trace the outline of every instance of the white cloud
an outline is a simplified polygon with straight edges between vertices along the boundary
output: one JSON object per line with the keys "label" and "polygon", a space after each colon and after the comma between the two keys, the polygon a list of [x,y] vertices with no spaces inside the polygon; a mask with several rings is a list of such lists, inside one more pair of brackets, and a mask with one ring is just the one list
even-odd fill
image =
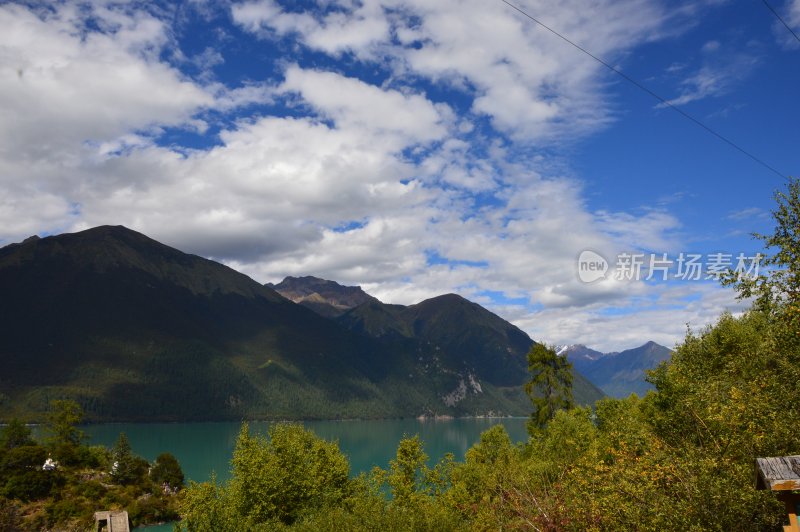
{"label": "white cloud", "polygon": [[[527,301],[516,312],[527,330],[554,340],[582,341],[602,349],[604,340],[587,332],[587,323],[605,323],[610,334],[652,333],[666,318],[669,295],[642,283],[603,282],[587,285],[578,281],[574,264],[580,251],[591,248],[609,257],[632,248],[668,251],[678,245],[680,222],[666,211],[592,212],[587,208],[580,182],[553,171],[555,164],[533,152],[531,147],[592,132],[609,120],[599,65],[503,6],[474,0],[431,2],[350,2],[322,16],[286,12],[270,1],[233,5],[233,20],[258,35],[298,35],[307,47],[338,57],[351,54],[367,65],[390,64],[392,72],[381,85],[336,72],[285,63],[282,83],[259,80],[232,88],[214,80],[209,69],[227,59],[207,50],[194,58],[203,73],[193,80],[162,59],[171,39],[166,21],[128,5],[94,5],[91,11],[104,31],[84,27],[86,13],[65,2],[42,18],[21,6],[0,6],[0,67],[0,224],[5,242],[37,232],[79,229],[101,224],[124,224],[184,250],[222,260],[262,281],[275,281],[289,274],[313,274],[363,286],[386,302],[411,303],[451,290],[476,298],[490,290]],[[546,14],[547,22],[604,57],[613,57],[650,38],[667,17],[656,4],[638,0],[626,6],[608,0],[587,5],[576,0],[558,6],[530,1],[525,8]],[[156,142],[160,131],[171,126],[201,133],[213,125],[207,109],[223,112],[264,103],[285,106],[282,116],[263,114],[230,119],[211,148],[164,147]],[[663,302],[651,308],[652,325],[630,314],[627,320],[602,314],[603,307],[656,296]],[[463,108],[434,101],[420,86],[463,96]],[[719,306],[692,303],[692,316],[710,316]],[[508,153],[523,145],[530,159]],[[427,264],[430,254],[443,258],[444,264]],[[485,126],[486,118],[511,140]]]}
{"label": "white cloud", "polygon": [[274,100],[275,87],[265,83],[251,83],[232,89],[230,89],[219,83],[212,83],[208,88],[213,91],[215,98],[213,106],[215,110],[223,112],[228,111],[253,104],[263,104],[270,103]]}
{"label": "white cloud", "polygon": [[[399,216],[428,199],[428,192],[417,181],[399,182],[413,174],[413,169],[394,154],[403,146],[392,136],[376,135],[364,127],[339,128],[308,118],[265,117],[251,122],[242,122],[221,134],[222,145],[207,151],[191,152],[184,157],[164,148],[151,146],[98,163],[91,173],[117,176],[118,183],[114,188],[92,187],[82,193],[83,224],[90,226],[117,220],[171,243],[204,255],[231,260],[293,261],[300,265],[304,254],[317,257],[321,252],[348,255],[340,240],[325,248],[332,228],[349,221],[368,219],[381,213],[389,217]],[[136,186],[124,185],[137,174],[149,176],[146,182]],[[380,233],[388,243],[393,235]]]}
{"label": "white cloud", "polygon": [[399,135],[406,144],[431,141],[441,138],[446,133],[441,112],[447,115],[447,106],[441,104],[438,109],[421,94],[403,94],[394,90],[385,90],[353,78],[349,78],[335,73],[301,69],[295,65],[288,68],[285,75],[285,80],[279,89],[300,93],[304,101],[319,111],[323,116],[332,118],[339,125],[346,128],[359,129],[375,134]]}
{"label": "white cloud", "polygon": [[[249,31],[265,34],[275,32],[282,35],[293,32],[301,33],[309,45],[332,55],[338,55],[347,51],[363,56],[366,50],[390,37],[388,22],[381,4],[375,1],[355,2],[340,2],[337,10],[333,10],[323,17],[315,17],[306,13],[285,12],[272,0],[246,2],[233,5],[231,11],[233,20]],[[336,2],[324,2],[328,6],[336,5]]]}
{"label": "white cloud", "polygon": [[[24,236],[34,235],[46,228],[58,232],[67,228],[72,215],[73,206],[64,198],[56,194],[48,193],[29,194],[22,192],[17,188],[3,187],[0,190],[0,225],[3,229],[4,235],[15,235],[9,240],[12,242],[20,239]],[[36,213],[35,216],[21,216],[20,213]]]}
{"label": "white cloud", "polygon": [[731,212],[727,216],[728,219],[740,221],[741,220],[766,219],[769,217],[769,213],[763,209],[758,207],[750,207]]}
{"label": "white cloud", "polygon": [[596,223],[601,231],[615,238],[619,251],[645,250],[656,252],[667,252],[674,251],[678,246],[680,241],[675,231],[680,228],[680,222],[672,215],[664,211],[650,210],[639,216],[628,213],[615,213],[600,211],[596,214]]}
{"label": "white cloud", "polygon": [[517,309],[520,316],[512,322],[527,331],[534,339],[556,344],[580,343],[604,352],[621,350],[636,347],[650,340],[671,348],[683,339],[689,326],[692,330],[697,331],[712,323],[725,311],[740,313],[747,305],[736,300],[733,290],[706,283],[698,283],[692,286],[680,287],[663,286],[657,290],[655,299],[630,302],[614,307],[599,303],[578,309],[548,308],[530,313]]}
{"label": "white cloud", "polygon": [[[717,41],[711,41],[715,44],[710,47],[708,42],[702,49],[706,53],[703,65],[694,73],[684,79],[680,84],[680,95],[667,101],[670,105],[678,106],[708,98],[724,95],[736,84],[750,75],[755,69],[759,62],[758,56],[751,51],[738,52],[727,55],[717,55],[716,51],[721,47]],[[655,106],[659,109],[667,106],[663,103]]]}
{"label": "white cloud", "polygon": [[[195,108],[213,103],[213,97],[182,77],[180,73],[158,60],[156,51],[167,42],[166,30],[162,22],[145,13],[129,13],[98,4],[90,13],[72,4],[57,5],[40,16],[21,6],[10,4],[0,5],[0,25],[4,28],[0,41],[0,181],[9,199],[3,203],[8,217],[27,221],[3,224],[5,241],[24,236],[34,228],[62,228],[81,213],[77,191],[88,185],[80,167],[93,164],[92,153],[108,153],[116,142],[117,149],[139,143],[135,132],[165,126],[177,126],[190,123]],[[85,17],[90,16],[104,31],[90,31],[85,28]],[[37,202],[49,207],[41,209],[29,208]],[[55,223],[56,212],[60,213],[61,220]]]}
{"label": "white cloud", "polygon": [[[209,107],[224,111],[252,103],[269,102],[273,89],[261,84],[229,89],[219,84],[201,85],[186,78],[181,72],[161,59],[160,52],[170,43],[169,30],[164,21],[147,12],[132,10],[125,4],[95,4],[89,9],[67,2],[38,13],[15,4],[0,5],[0,24],[4,29],[0,41],[0,180],[9,199],[3,203],[6,216],[28,222],[4,224],[3,241],[12,241],[28,235],[32,228],[65,228],[95,206],[90,199],[129,188],[149,191],[142,182],[149,180],[148,174],[137,174],[121,167],[141,165],[141,158],[134,157],[135,165],[124,163],[118,157],[148,146],[164,127],[175,127],[202,133],[208,125],[196,114]],[[53,224],[53,208],[29,209],[31,200],[47,205],[61,204],[62,221]],[[89,18],[100,30],[86,27]],[[152,164],[163,167],[163,162],[148,161]],[[167,160],[176,156],[168,153]]]}
{"label": "white cloud", "polygon": [[[325,15],[314,17],[306,13],[286,12],[271,0],[233,5],[233,19],[244,28],[265,37],[298,34],[306,46],[334,55],[347,51],[358,57],[391,64],[396,77],[422,76],[455,89],[474,89],[472,109],[475,113],[488,115],[496,127],[520,140],[530,142],[586,134],[607,123],[611,116],[602,98],[602,86],[598,76],[604,67],[501,3],[488,3],[478,0],[452,0],[433,2],[418,0],[374,0],[353,4],[349,2],[320,2],[327,7],[336,6]],[[640,1],[625,4],[609,1],[588,4],[576,0],[557,4],[529,1],[522,6],[532,13],[546,13],[546,22],[598,55],[611,58],[625,48],[648,39],[669,15],[652,2]]]}
{"label": "white cloud", "polygon": [[26,157],[37,160],[63,156],[63,150],[72,152],[86,140],[103,140],[155,125],[179,125],[188,120],[197,107],[213,103],[211,96],[190,82],[183,80],[178,72],[153,58],[151,49],[160,47],[166,40],[163,22],[146,15],[127,16],[108,10],[97,10],[94,15],[113,29],[108,33],[90,32],[81,39],[78,15],[69,4],[43,19],[20,6],[8,4],[0,8],[0,24],[3,28],[0,79],[0,140],[4,157]]}

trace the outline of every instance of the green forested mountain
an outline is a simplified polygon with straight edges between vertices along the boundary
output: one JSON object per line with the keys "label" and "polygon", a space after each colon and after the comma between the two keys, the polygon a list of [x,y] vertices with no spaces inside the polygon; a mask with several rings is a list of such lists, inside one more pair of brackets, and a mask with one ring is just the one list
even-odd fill
{"label": "green forested mountain", "polygon": [[371,383],[388,375],[388,362],[366,341],[233,270],[215,262],[179,252],[123,227],[100,227],[79,233],[60,235],[0,249],[0,305],[4,319],[0,321],[0,356],[5,370],[0,377],[3,414],[42,412],[51,398],[74,397],[84,406],[90,419],[206,419],[239,417],[252,414],[270,416],[307,415],[323,404],[343,404],[355,398],[372,399]]}
{"label": "green forested mountain", "polygon": [[[526,355],[533,342],[523,331],[477,304],[455,294],[445,294],[410,306],[388,305],[377,302],[366,303],[341,316],[338,321],[350,329],[364,333],[386,343],[405,341],[416,345],[417,351],[428,356],[426,364],[437,364],[455,371],[462,377],[467,390],[475,377],[501,387],[515,387],[529,379]],[[574,395],[579,404],[591,404],[604,394],[579,373],[575,372]],[[528,412],[530,408],[526,402],[525,408]]]}
{"label": "green forested mountain", "polygon": [[[390,352],[400,347],[403,351],[417,353],[416,371],[438,376],[444,388],[451,385],[457,396],[477,395],[483,381],[502,388],[515,388],[529,377],[526,355],[532,343],[530,337],[520,329],[477,304],[455,294],[445,294],[409,306],[385,304],[362,291],[360,287],[350,287],[315,277],[289,277],[274,287],[279,293],[314,310],[324,316],[332,318],[349,329],[377,340]],[[591,404],[603,393],[576,371],[576,398],[580,404]],[[526,412],[531,407],[523,398],[522,402]],[[514,389],[503,393],[516,395],[520,390]]]}
{"label": "green forested mountain", "polygon": [[[524,355],[530,341],[520,330],[507,337],[508,346],[491,339],[505,321],[462,299],[449,315],[445,302],[458,296],[445,296],[413,306],[419,317],[400,320],[415,333],[388,339],[327,319],[224,265],[171,248],[123,227],[104,226],[77,233],[30,240],[0,249],[0,356],[0,420],[16,415],[37,419],[53,398],[73,398],[83,406],[89,420],[154,420],[279,418],[393,417],[426,414],[527,414],[531,406],[521,387],[525,378]],[[461,331],[447,327],[466,324],[466,311],[495,318],[481,330],[476,321]],[[597,391],[587,388],[586,400],[598,397]]]}

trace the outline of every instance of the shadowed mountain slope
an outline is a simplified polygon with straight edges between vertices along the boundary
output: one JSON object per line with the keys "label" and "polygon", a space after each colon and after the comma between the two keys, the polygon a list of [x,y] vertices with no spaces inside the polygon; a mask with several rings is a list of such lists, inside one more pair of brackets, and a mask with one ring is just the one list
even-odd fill
{"label": "shadowed mountain slope", "polygon": [[[220,263],[178,251],[124,227],[105,226],[71,234],[32,239],[0,249],[0,362],[0,420],[16,415],[39,420],[53,398],[74,398],[82,404],[91,421],[112,420],[268,419],[405,417],[425,414],[480,415],[488,413],[526,415],[531,406],[521,387],[526,379],[525,354],[531,341],[524,333],[483,308],[451,294],[408,307],[385,305],[364,293],[341,287],[350,304],[365,301],[335,320],[328,319]],[[600,395],[587,387],[586,402]]]}
{"label": "shadowed mountain slope", "polygon": [[[499,387],[518,387],[528,380],[527,354],[533,342],[525,332],[479,305],[455,294],[446,294],[408,306],[394,305],[372,302],[360,306],[341,316],[338,321],[353,330],[387,342],[395,342],[402,338],[411,343],[416,343],[418,352],[458,373],[467,382],[473,377]],[[577,402],[590,405],[604,394],[579,373],[575,372],[573,391]]]}
{"label": "shadowed mountain slope", "polygon": [[[86,405],[91,417],[105,419],[214,419],[251,415],[282,416],[292,414],[284,387],[297,382],[314,389],[320,401],[362,395],[365,400],[380,399],[361,385],[388,375],[387,362],[369,341],[289,301],[272,290],[221,264],[176,250],[123,227],[100,227],[82,232],[38,239],[0,249],[0,352],[5,370],[0,378],[0,409],[41,412],[51,397],[72,395]],[[298,414],[308,415],[314,408],[298,408]]]}

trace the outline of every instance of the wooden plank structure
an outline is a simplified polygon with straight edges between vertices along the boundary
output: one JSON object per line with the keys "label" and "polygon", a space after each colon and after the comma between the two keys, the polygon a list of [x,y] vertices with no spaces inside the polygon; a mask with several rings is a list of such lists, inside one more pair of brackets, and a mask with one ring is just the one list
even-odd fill
{"label": "wooden plank structure", "polygon": [[128,512],[123,510],[124,511],[99,511],[94,513],[95,523],[94,532],[130,532]]}
{"label": "wooden plank structure", "polygon": [[756,463],[757,478],[756,483],[757,489],[765,489],[778,492],[778,498],[783,501],[789,518],[789,525],[784,527],[784,532],[800,532],[800,525],[798,521],[798,506],[800,506],[800,495],[792,492],[800,489],[800,455],[792,456],[757,458]]}

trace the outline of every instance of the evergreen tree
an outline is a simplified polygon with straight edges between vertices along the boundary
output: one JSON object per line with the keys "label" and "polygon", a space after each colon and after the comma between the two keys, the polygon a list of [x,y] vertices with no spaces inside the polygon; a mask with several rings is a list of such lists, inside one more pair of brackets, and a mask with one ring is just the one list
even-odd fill
{"label": "evergreen tree", "polygon": [[121,432],[111,451],[113,465],[111,472],[115,482],[122,485],[133,484],[141,478],[142,470],[140,462],[133,453],[128,439],[125,433]]}
{"label": "evergreen tree", "polygon": [[531,399],[534,407],[529,424],[529,432],[532,434],[546,426],[549,421],[553,419],[558,410],[571,408],[574,404],[572,393],[572,366],[565,357],[559,356],[554,349],[543,344],[535,343],[527,354],[529,371],[532,379],[525,385],[525,390]]}
{"label": "evergreen tree", "polygon": [[80,459],[79,453],[81,444],[85,438],[84,433],[76,427],[83,420],[83,411],[76,401],[66,400],[53,400],[51,404],[51,408],[47,418],[46,430],[49,434],[47,443],[54,459],[66,464],[76,464]]}

